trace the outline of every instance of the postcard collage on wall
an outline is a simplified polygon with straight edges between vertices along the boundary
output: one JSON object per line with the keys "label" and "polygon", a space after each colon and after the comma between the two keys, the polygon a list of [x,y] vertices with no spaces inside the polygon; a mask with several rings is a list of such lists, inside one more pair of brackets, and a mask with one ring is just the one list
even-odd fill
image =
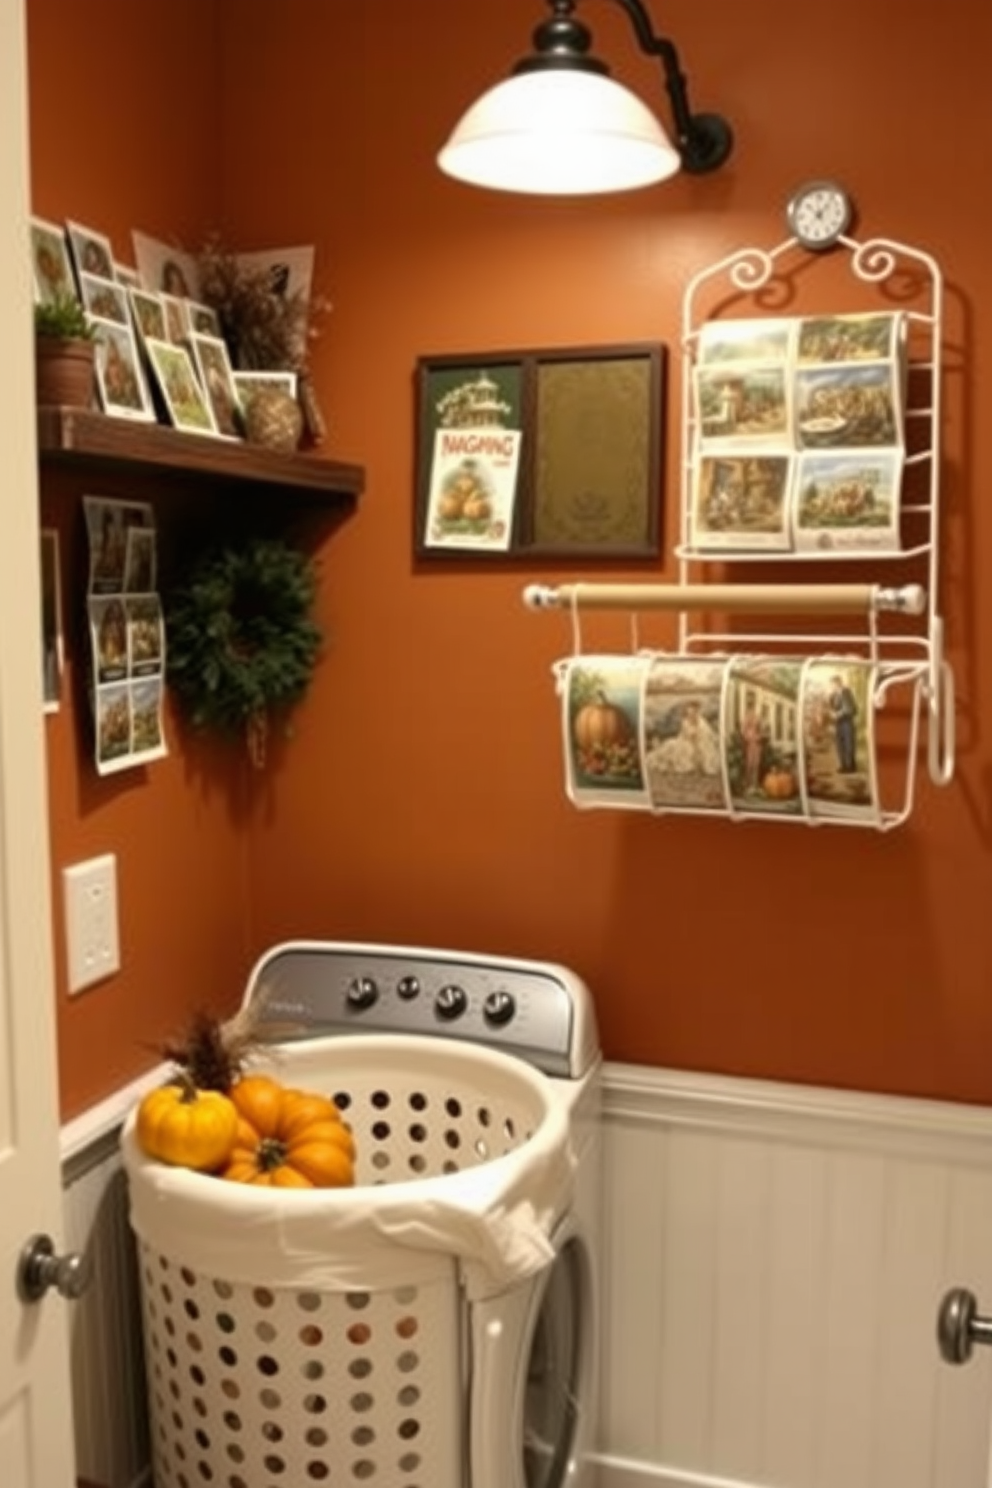
{"label": "postcard collage on wall", "polygon": [[647,653],[628,656],[574,656],[557,667],[562,702],[566,792],[576,806],[668,811],[713,812],[877,821],[880,811],[874,730],[875,666],[865,658],[838,656],[775,656],[691,657]]}
{"label": "postcard collage on wall", "polygon": [[905,459],[906,321],[902,312],[710,322],[700,327],[694,368],[695,432],[691,509],[691,548],[719,553],[789,551],[804,555],[900,551],[900,490]]}
{"label": "postcard collage on wall", "polygon": [[84,503],[89,550],[89,573],[87,607],[92,670],[96,768],[100,774],[108,774],[164,757],[166,750],[163,723],[165,636],[161,601],[156,591],[157,545],[153,509],[149,504],[85,496]]}

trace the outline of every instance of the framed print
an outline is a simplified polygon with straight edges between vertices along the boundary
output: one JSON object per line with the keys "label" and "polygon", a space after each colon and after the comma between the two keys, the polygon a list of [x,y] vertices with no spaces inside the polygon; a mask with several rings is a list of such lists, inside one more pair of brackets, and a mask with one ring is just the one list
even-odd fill
{"label": "framed print", "polygon": [[59,297],[78,295],[66,233],[62,226],[33,216],[30,220],[30,238],[35,302],[50,303]]}
{"label": "framed print", "polygon": [[241,411],[226,344],[220,337],[191,332],[190,342],[201,385],[209,402],[217,432],[226,438],[239,438],[241,431]]}
{"label": "framed print", "polygon": [[176,428],[191,432],[212,435],[217,433],[212,412],[198,380],[190,354],[186,349],[155,338],[145,340],[145,348],[153,373],[172,423]]}
{"label": "framed print", "polygon": [[168,340],[165,310],[159,295],[141,289],[129,288],[128,296],[136,330],[143,346],[146,339]]}
{"label": "framed print", "polygon": [[167,339],[175,345],[184,346],[188,344],[190,329],[189,303],[186,299],[162,291],[159,296],[164,312]]}
{"label": "framed print", "polygon": [[218,313],[213,306],[190,300],[187,305],[187,312],[188,320],[191,331],[215,337],[221,337],[221,327]]}
{"label": "framed print", "polygon": [[194,255],[172,244],[165,243],[135,229],[131,234],[135,258],[143,288],[153,292],[163,292],[174,296],[198,299],[200,290],[198,261]]}
{"label": "framed print", "polygon": [[140,364],[135,339],[130,325],[89,314],[87,318],[96,335],[95,369],[101,407],[108,414],[153,423],[155,416]]}
{"label": "framed print", "polygon": [[131,324],[126,289],[119,282],[102,278],[84,271],[79,276],[80,296],[85,309],[91,314],[106,320],[112,320],[127,327]]}
{"label": "framed print", "polygon": [[67,221],[66,227],[74,265],[78,276],[84,272],[96,275],[104,279],[114,279],[114,262],[112,248],[109,238],[102,234],[72,221]]}
{"label": "framed print", "polygon": [[422,557],[471,552],[614,559],[652,557],[660,551],[662,494],[660,433],[664,386],[665,347],[655,342],[592,347],[542,349],[421,357],[417,365],[417,470],[415,552]]}

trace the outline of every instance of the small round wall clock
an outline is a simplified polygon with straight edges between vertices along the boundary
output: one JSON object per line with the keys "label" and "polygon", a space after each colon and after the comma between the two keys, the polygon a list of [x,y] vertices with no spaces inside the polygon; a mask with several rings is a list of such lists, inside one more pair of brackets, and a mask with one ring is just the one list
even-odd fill
{"label": "small round wall clock", "polygon": [[786,212],[789,227],[800,243],[809,250],[819,251],[833,246],[849,227],[853,215],[851,199],[845,190],[834,182],[821,180],[806,183],[797,189],[788,202]]}

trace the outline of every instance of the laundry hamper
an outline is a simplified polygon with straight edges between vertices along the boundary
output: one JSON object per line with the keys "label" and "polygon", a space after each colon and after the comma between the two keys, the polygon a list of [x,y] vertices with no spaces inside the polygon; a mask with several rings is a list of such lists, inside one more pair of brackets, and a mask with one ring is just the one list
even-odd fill
{"label": "laundry hamper", "polygon": [[155,1488],[304,1488],[325,1483],[334,1488],[462,1488],[464,1378],[462,1297],[492,1294],[532,1274],[552,1260],[550,1234],[569,1200],[572,1169],[568,1125],[546,1077],[522,1062],[470,1043],[383,1035],[327,1038],[273,1047],[257,1065],[289,1084],[331,1095],[352,1128],[357,1148],[355,1188],[311,1191],[247,1187],[149,1160],[137,1146],[133,1113],[122,1136],[132,1227],[137,1235]]}

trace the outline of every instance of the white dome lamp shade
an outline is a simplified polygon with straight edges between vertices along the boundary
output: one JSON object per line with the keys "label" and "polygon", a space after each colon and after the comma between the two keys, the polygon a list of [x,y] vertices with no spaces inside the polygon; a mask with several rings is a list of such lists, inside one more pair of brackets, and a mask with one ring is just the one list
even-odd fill
{"label": "white dome lamp shade", "polygon": [[574,17],[575,0],[548,0],[553,14],[532,33],[536,52],[516,65],[511,76],[487,92],[464,114],[437,158],[442,172],[470,184],[507,191],[555,195],[576,195],[622,191],[652,185],[684,169],[695,174],[711,171],[726,161],[732,147],[731,129],[719,115],[692,115],[674,43],[655,35],[641,0],[617,0],[631,20],[641,50],[660,59],[673,113],[676,142],[670,140],[656,117],[636,96],[610,78],[607,66],[590,54],[591,36],[588,28]]}

